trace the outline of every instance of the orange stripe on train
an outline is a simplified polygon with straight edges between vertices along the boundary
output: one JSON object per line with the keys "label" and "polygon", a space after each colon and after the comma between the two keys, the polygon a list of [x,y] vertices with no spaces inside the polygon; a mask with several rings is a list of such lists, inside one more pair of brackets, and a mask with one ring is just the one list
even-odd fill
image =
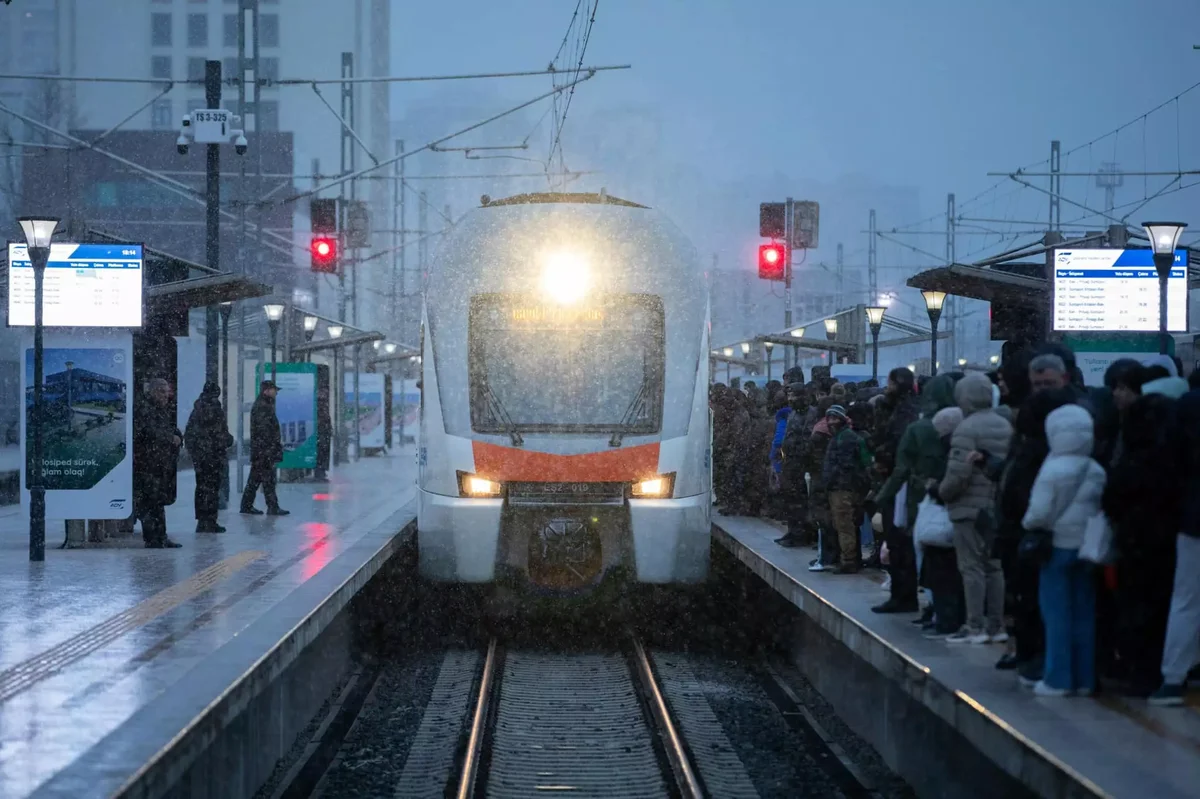
{"label": "orange stripe on train", "polygon": [[473,441],[475,472],[483,477],[502,482],[623,482],[645,479],[658,474],[659,444],[655,443],[606,451],[573,455],[564,455],[532,451]]}

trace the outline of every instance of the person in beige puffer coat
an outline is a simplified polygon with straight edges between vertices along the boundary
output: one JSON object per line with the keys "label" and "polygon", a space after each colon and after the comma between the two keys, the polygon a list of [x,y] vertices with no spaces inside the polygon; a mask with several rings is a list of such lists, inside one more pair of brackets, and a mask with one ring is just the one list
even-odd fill
{"label": "person in beige puffer coat", "polygon": [[973,643],[1002,642],[1008,639],[1002,623],[1004,596],[1004,579],[1000,561],[991,554],[994,535],[991,522],[996,486],[982,467],[989,456],[1004,459],[1007,455],[1012,435],[1012,425],[993,408],[994,400],[991,380],[981,372],[965,376],[955,387],[955,399],[965,417],[953,433],[946,473],[938,488],[938,495],[945,505],[954,527],[954,540],[958,565],[963,581],[966,609],[966,623],[960,631],[946,639],[950,643]]}

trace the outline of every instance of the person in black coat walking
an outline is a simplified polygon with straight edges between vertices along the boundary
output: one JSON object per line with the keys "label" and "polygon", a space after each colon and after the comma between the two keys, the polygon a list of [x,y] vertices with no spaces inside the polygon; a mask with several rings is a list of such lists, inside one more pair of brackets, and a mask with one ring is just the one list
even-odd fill
{"label": "person in black coat walking", "polygon": [[141,413],[135,424],[134,437],[134,467],[137,483],[135,507],[142,524],[143,537],[146,548],[177,548],[182,546],[167,536],[165,506],[173,504],[176,498],[177,462],[183,438],[176,426],[171,401],[173,393],[170,384],[165,379],[155,378],[149,381],[147,401],[140,408]]}
{"label": "person in black coat walking", "polygon": [[206,382],[195,404],[185,430],[184,441],[194,466],[195,482],[194,507],[198,533],[225,533],[225,528],[218,523],[219,493],[228,451],[234,440],[229,432],[226,416],[220,401],[220,387],[216,382]]}
{"label": "person in black coat walking", "polygon": [[260,516],[262,512],[253,506],[260,484],[266,501],[268,515],[280,516],[289,514],[279,506],[275,488],[277,464],[283,460],[283,450],[280,425],[275,411],[275,400],[278,389],[273,381],[266,380],[261,383],[259,395],[251,409],[250,472],[242,498],[240,513]]}

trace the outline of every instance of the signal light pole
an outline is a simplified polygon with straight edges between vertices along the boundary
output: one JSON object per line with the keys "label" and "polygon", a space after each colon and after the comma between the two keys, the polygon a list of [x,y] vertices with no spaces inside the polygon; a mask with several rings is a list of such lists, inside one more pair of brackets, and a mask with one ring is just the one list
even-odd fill
{"label": "signal light pole", "polygon": [[789,197],[786,199],[785,222],[785,255],[784,278],[785,287],[784,302],[784,326],[786,330],[792,326],[793,311],[792,300],[792,243],[794,239],[794,223],[793,219],[794,203],[793,198]]}

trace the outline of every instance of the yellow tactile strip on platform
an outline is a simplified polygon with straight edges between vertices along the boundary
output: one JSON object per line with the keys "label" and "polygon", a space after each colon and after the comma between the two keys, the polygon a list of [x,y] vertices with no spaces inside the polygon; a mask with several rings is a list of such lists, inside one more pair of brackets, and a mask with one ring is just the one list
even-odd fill
{"label": "yellow tactile strip on platform", "polygon": [[47,650],[0,673],[0,703],[7,700],[112,642],[123,635],[149,622],[207,591],[220,582],[254,562],[268,556],[265,551],[249,550],[229,557],[199,572],[188,579],[170,587],[95,626],[76,635]]}

